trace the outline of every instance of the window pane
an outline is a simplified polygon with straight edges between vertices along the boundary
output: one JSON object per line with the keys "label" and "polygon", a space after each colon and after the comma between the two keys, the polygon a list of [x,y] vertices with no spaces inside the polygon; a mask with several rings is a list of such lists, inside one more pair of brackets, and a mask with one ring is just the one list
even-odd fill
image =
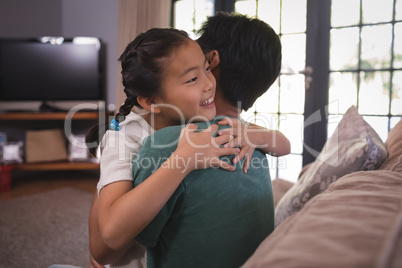
{"label": "window pane", "polygon": [[389,68],[390,66],[391,45],[392,35],[392,28],[390,24],[385,25],[371,26],[366,27],[362,27],[362,34],[361,32],[362,42],[361,67],[363,69],[370,69]]}
{"label": "window pane", "polygon": [[278,160],[278,178],[284,179],[295,183],[297,182],[298,176],[302,168],[302,156],[300,155],[286,155],[288,156],[279,157]]}
{"label": "window pane", "polygon": [[292,72],[296,71],[297,72],[303,70],[305,67],[305,62],[306,40],[306,34],[295,34],[293,35],[283,35],[281,39],[282,47],[282,69],[286,72]]}
{"label": "window pane", "polygon": [[282,0],[282,33],[297,33],[306,31],[306,6],[307,8],[306,0]]}
{"label": "window pane", "polygon": [[174,26],[175,28],[184,30],[189,33],[191,38],[197,38],[194,33],[194,30],[198,30],[201,26],[208,16],[212,16],[214,12],[214,0],[199,0],[195,1],[191,0],[182,0],[175,2],[174,9]]}
{"label": "window pane", "polygon": [[396,23],[394,29],[394,60],[393,64],[394,68],[402,68],[402,23]]}
{"label": "window pane", "polygon": [[339,114],[335,115],[330,115],[328,116],[327,139],[329,139],[333,134],[339,123],[343,117],[343,115],[338,115]]}
{"label": "window pane", "polygon": [[179,1],[175,2],[174,11],[175,15],[174,26],[175,28],[184,30],[188,32],[192,32],[194,29],[194,24],[192,23],[193,17],[193,11],[194,7],[192,1],[186,1],[182,0],[184,1]]}
{"label": "window pane", "polygon": [[246,111],[242,111],[242,113],[240,115],[241,118],[247,122],[253,123],[257,123],[255,121],[255,105],[254,105],[251,107]]}
{"label": "window pane", "polygon": [[256,100],[256,108],[257,112],[273,113],[277,113],[279,108],[278,106],[279,102],[279,89],[278,80],[268,89],[269,90]]}
{"label": "window pane", "polygon": [[330,66],[331,70],[342,70],[340,69],[348,70],[357,69],[358,61],[358,55],[359,33],[359,28],[355,27],[350,28],[342,29],[332,29],[330,33]]}
{"label": "window pane", "polygon": [[379,114],[384,115],[388,114],[389,100],[389,72],[362,72],[360,77],[361,81],[359,95],[359,114]]}
{"label": "window pane", "polygon": [[363,0],[362,3],[362,11],[363,23],[371,23],[384,22],[391,21],[392,19],[393,4],[393,0],[380,0],[382,1],[374,0]]}
{"label": "window pane", "polygon": [[368,116],[363,116],[363,118],[376,132],[379,135],[383,142],[385,142],[388,135],[388,117],[384,117]]}
{"label": "window pane", "polygon": [[242,112],[241,117],[244,121],[253,123],[265,128],[273,130],[278,130],[279,128],[278,114],[259,113],[255,114],[256,113],[251,114]]}
{"label": "window pane", "polygon": [[394,19],[398,20],[402,20],[402,0],[396,0],[396,8],[395,6],[396,12],[396,18]]}
{"label": "window pane", "polygon": [[402,71],[395,71],[393,75],[392,95],[391,106],[391,114],[396,115],[402,115]]}
{"label": "window pane", "polygon": [[270,172],[271,180],[273,180],[277,178],[277,174],[278,160],[280,160],[276,157],[272,157],[274,156],[267,155],[267,156],[269,167]]}
{"label": "window pane", "polygon": [[390,129],[394,128],[396,125],[397,124],[401,121],[402,117],[391,117],[390,122]]}
{"label": "window pane", "polygon": [[259,0],[258,14],[258,18],[264,21],[270,25],[275,31],[277,33],[279,33],[280,27],[279,28],[280,20],[280,0]]}
{"label": "window pane", "polygon": [[274,130],[278,130],[278,123],[279,125],[278,118],[278,114],[257,113],[251,113],[249,111],[241,113],[241,117],[244,121],[248,122],[253,123],[262,127]]}
{"label": "window pane", "polygon": [[332,27],[343,26],[357,25],[359,23],[360,15],[360,1],[358,0],[336,0],[331,2],[332,3],[331,8],[331,23]]}
{"label": "window pane", "polygon": [[239,1],[236,1],[235,4],[235,12],[240,13],[244,15],[246,15],[250,17],[255,17],[256,15],[256,1],[254,0],[243,0]]}
{"label": "window pane", "polygon": [[278,130],[279,128],[279,119],[278,114],[277,114],[257,113],[255,117],[257,119],[255,120],[257,125],[264,127],[268,129],[274,130]]}
{"label": "window pane", "polygon": [[305,85],[305,75],[281,75],[280,98],[280,109],[281,113],[295,113],[304,114]]}
{"label": "window pane", "polygon": [[281,114],[280,118],[279,129],[289,140],[291,145],[291,153],[301,154],[303,151],[303,125],[304,117],[303,115]]}
{"label": "window pane", "polygon": [[278,130],[279,128],[279,119],[278,114],[272,114],[262,113],[258,113],[256,116],[256,124],[263,127],[273,130]]}
{"label": "window pane", "polygon": [[353,105],[357,106],[357,77],[356,73],[345,73],[335,72],[330,74],[329,102],[332,105],[329,105],[329,114],[336,114],[340,113],[343,114]]}

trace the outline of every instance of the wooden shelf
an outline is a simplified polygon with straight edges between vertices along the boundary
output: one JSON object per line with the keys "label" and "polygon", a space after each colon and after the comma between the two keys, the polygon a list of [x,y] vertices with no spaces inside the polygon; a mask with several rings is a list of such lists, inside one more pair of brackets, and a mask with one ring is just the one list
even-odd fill
{"label": "wooden shelf", "polygon": [[[27,122],[26,121],[36,120],[35,125],[41,126],[45,126],[51,123],[45,121],[61,121],[56,123],[60,126],[63,120],[97,120],[101,117],[106,117],[111,115],[111,113],[106,114],[102,111],[79,111],[70,114],[66,112],[8,112],[0,113],[0,121],[8,125],[11,121],[15,125],[22,126],[23,129],[29,130],[29,127],[33,124],[28,124],[24,127]],[[75,161],[71,162],[67,161],[31,163],[15,164],[13,166],[13,170],[35,171],[56,170],[99,170],[100,166],[98,162],[89,160],[85,162]]]}
{"label": "wooden shelf", "polygon": [[14,164],[13,166],[13,170],[27,170],[31,171],[50,170],[92,170],[99,169],[100,165],[96,162],[50,162],[46,163],[34,163]]}
{"label": "wooden shelf", "polygon": [[[19,113],[0,113],[0,120],[64,120],[66,119],[68,114],[63,112],[51,113],[46,113],[34,112],[30,113],[26,112],[23,112]],[[78,113],[74,113],[72,119],[77,120],[91,120],[95,119],[95,120],[99,118],[99,113],[97,112],[76,112]]]}

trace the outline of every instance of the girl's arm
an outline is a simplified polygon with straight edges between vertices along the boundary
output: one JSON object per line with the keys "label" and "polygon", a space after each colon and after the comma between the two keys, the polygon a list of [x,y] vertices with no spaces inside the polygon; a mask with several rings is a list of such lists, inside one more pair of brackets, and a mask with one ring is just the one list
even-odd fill
{"label": "girl's arm", "polygon": [[[236,148],[219,148],[219,146],[228,142],[232,139],[232,135],[224,135],[213,138],[212,136],[218,129],[218,125],[213,125],[201,132],[194,132],[197,128],[194,124],[189,124],[182,130],[180,139],[177,148],[159,169],[138,186],[128,191],[125,183],[120,181],[107,185],[100,191],[99,200],[98,218],[100,234],[106,245],[112,250],[119,251],[125,248],[153,219],[166,203],[187,174],[193,170],[198,169],[212,167],[220,167],[224,169],[232,171],[234,167],[227,163],[219,159],[220,156],[237,154],[240,150]],[[180,166],[176,164],[182,161],[177,161],[177,157],[184,159],[183,163],[189,164],[187,166]],[[200,153],[204,155],[204,162],[200,163],[199,159],[195,155]]]}
{"label": "girl's arm", "polygon": [[[110,248],[105,244],[101,236],[99,228],[98,219],[98,194],[96,190],[90,211],[89,216],[88,228],[89,236],[89,240],[90,262],[93,267],[97,267],[96,264],[97,263],[104,265],[117,263],[123,257],[127,249],[132,246],[129,245],[121,250],[117,251]],[[127,192],[132,189],[132,182],[128,182],[128,187]]]}
{"label": "girl's arm", "polygon": [[232,127],[230,128],[218,131],[218,135],[226,135],[230,134],[234,136],[233,140],[224,145],[224,147],[229,147],[240,146],[241,150],[233,160],[233,163],[238,163],[244,156],[245,160],[243,170],[246,173],[250,163],[253,152],[256,148],[267,154],[275,156],[282,156],[290,153],[290,143],[284,134],[277,130],[271,130],[252,124],[247,125],[242,123],[241,121],[235,118],[230,118],[226,117],[217,124],[222,125],[229,125]]}

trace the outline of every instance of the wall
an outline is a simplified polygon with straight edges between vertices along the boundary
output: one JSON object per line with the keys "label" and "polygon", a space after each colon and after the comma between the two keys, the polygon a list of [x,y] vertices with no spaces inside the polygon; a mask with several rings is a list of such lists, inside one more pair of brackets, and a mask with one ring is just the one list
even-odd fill
{"label": "wall", "polygon": [[0,38],[6,38],[13,37],[17,38],[24,37],[33,37],[47,35],[71,37],[76,36],[93,36],[101,38],[106,45],[107,79],[106,77],[107,104],[114,104],[116,99],[115,93],[117,85],[118,63],[117,64],[118,52],[118,1],[102,0],[14,0],[0,0]]}
{"label": "wall", "polygon": [[117,76],[119,70],[119,66],[117,61],[118,57],[118,1],[102,0],[62,0],[62,31],[65,36],[93,36],[101,38],[106,44],[107,79],[106,83],[107,91],[107,104],[115,104],[116,100]]}
{"label": "wall", "polygon": [[22,37],[32,37],[46,35],[62,35],[61,6],[61,1],[57,0],[33,0],[28,1],[24,0],[0,0],[0,37],[13,37],[17,38]]}

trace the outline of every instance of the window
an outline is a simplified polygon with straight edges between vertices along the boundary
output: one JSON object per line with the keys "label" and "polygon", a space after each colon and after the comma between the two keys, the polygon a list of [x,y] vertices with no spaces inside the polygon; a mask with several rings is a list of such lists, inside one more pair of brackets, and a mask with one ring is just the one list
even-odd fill
{"label": "window", "polygon": [[[329,112],[332,117],[343,114],[350,105],[355,105],[364,118],[376,131],[385,142],[389,129],[393,127],[402,114],[402,7],[402,0],[385,0],[381,1],[363,0],[332,0],[332,10],[330,36],[330,75],[329,98]],[[328,134],[332,133],[335,125],[328,124]],[[343,8],[347,5],[348,9]]]}
{"label": "window", "polygon": [[243,119],[273,129],[278,129],[285,134],[291,143],[291,154],[283,157],[276,157],[268,156],[272,178],[282,177],[295,181],[302,167],[303,139],[304,106],[305,90],[305,75],[303,74],[306,64],[306,0],[289,0],[285,1],[277,0],[242,0],[240,1],[235,1],[235,12],[258,18],[268,23],[275,31],[280,36],[282,45],[282,68],[281,73],[275,84],[262,96],[257,100],[253,108],[242,114]]}
{"label": "window", "polygon": [[196,31],[200,28],[202,23],[206,20],[206,18],[214,14],[214,0],[182,0],[178,1],[173,1],[173,26],[178,29],[184,30],[189,34],[191,38],[196,39]]}
{"label": "window", "polygon": [[[193,8],[197,5],[206,5],[211,15],[217,10],[234,11],[251,16],[255,16],[271,25],[281,38],[283,59],[281,74],[273,86],[261,97],[256,102],[254,106],[242,115],[243,119],[274,129],[279,129],[288,137],[292,145],[291,155],[279,158],[269,157],[272,178],[281,177],[295,182],[303,165],[313,161],[329,136],[333,133],[344,112],[352,105],[356,105],[366,121],[376,130],[385,142],[389,130],[398,122],[402,114],[402,0],[322,0],[318,1],[302,0],[179,0],[174,2],[174,6],[186,2],[192,9],[194,17],[189,16],[182,24],[188,27],[192,24],[194,30],[201,16],[205,19],[209,15],[201,9]],[[174,18],[184,15],[183,19],[191,13],[190,8],[186,11],[175,8]],[[311,120],[316,114],[320,120]],[[174,24],[178,29],[180,24]]]}

